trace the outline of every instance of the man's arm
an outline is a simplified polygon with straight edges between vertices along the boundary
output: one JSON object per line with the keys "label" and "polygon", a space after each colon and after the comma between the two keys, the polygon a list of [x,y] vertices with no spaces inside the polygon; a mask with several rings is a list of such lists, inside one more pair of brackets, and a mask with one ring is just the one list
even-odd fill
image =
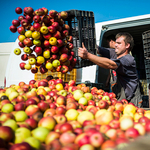
{"label": "man's arm", "polygon": [[88,52],[86,48],[85,49],[84,44],[82,44],[82,49],[81,46],[78,50],[78,54],[81,58],[86,59],[88,59],[97,65],[103,68],[108,69],[116,69],[118,67],[116,63],[113,61],[107,58],[97,56],[92,54]]}

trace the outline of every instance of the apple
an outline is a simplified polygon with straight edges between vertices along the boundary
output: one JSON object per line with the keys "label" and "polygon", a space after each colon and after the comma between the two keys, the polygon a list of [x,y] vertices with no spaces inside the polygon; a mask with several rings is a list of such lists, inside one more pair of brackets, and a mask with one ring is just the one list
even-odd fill
{"label": "apple", "polygon": [[51,49],[52,54],[53,53],[57,53],[59,50],[60,49],[56,46],[52,46]]}
{"label": "apple", "polygon": [[67,91],[65,90],[61,90],[57,93],[60,93],[58,94],[65,97],[66,95],[67,97]]}
{"label": "apple", "polygon": [[48,103],[44,102],[39,102],[38,105],[39,109],[43,112],[44,112],[48,109],[50,108]]}
{"label": "apple", "polygon": [[17,14],[21,14],[22,12],[22,8],[18,7],[15,9],[15,11]]}
{"label": "apple", "polygon": [[40,32],[43,34],[47,34],[48,33],[48,29],[47,26],[43,26],[40,28]]}
{"label": "apple", "polygon": [[44,58],[48,59],[49,57],[50,59],[50,50],[49,49],[45,49],[43,53]]}
{"label": "apple", "polygon": [[32,15],[34,11],[32,7],[25,7],[23,10],[25,14],[30,15]]}
{"label": "apple", "polygon": [[134,126],[133,118],[129,116],[125,116],[127,117],[120,118],[120,129],[125,130],[126,130]]}
{"label": "apple", "polygon": [[9,27],[9,28],[12,33],[18,32],[17,31],[17,27],[16,27],[12,25]]}
{"label": "apple", "polygon": [[11,127],[7,126],[0,126],[0,138],[7,142],[8,142],[12,141],[14,137],[14,133]]}
{"label": "apple", "polygon": [[57,85],[55,86],[57,91],[60,91],[64,89],[63,84],[61,83],[57,83],[59,84],[55,84]]}
{"label": "apple", "polygon": [[50,46],[49,40],[44,40],[44,43],[43,43],[46,48],[49,48]]}
{"label": "apple", "polygon": [[18,127],[18,126],[15,120],[13,119],[9,119],[5,121],[2,125],[2,126],[6,126],[11,127],[14,132]]}
{"label": "apple", "polygon": [[18,17],[19,22],[20,21],[23,19],[25,19],[25,16],[21,15]]}
{"label": "apple", "polygon": [[31,150],[32,148],[28,143],[24,142],[20,143],[19,143],[11,145],[10,150],[16,150],[14,149],[25,150]]}
{"label": "apple", "polygon": [[[17,103],[14,107],[15,111],[25,110],[25,104],[21,102]],[[20,94],[19,96],[21,96]],[[17,96],[17,98],[18,98],[18,97]]]}
{"label": "apple", "polygon": [[44,63],[45,62],[45,58],[42,56],[38,56],[37,59],[37,63],[40,64]]}
{"label": "apple", "polygon": [[20,22],[23,27],[27,27],[29,25],[29,21],[26,19],[22,19],[21,22]]}
{"label": "apple", "polygon": [[75,143],[74,142],[76,138],[76,135],[74,133],[70,132],[66,132],[61,134],[59,139],[62,145],[66,145],[71,143]]}
{"label": "apple", "polygon": [[35,46],[34,51],[37,55],[40,55],[42,52],[43,51],[41,47],[37,46]]}
{"label": "apple", "polygon": [[37,46],[41,46],[41,40],[38,39],[34,39],[33,42],[34,45]]}
{"label": "apple", "polygon": [[61,10],[60,15],[62,19],[66,19],[68,17],[68,13],[66,11],[62,11]]}
{"label": "apple", "polygon": [[24,43],[19,41],[18,44],[21,48],[24,48],[25,47]]}
{"label": "apple", "polygon": [[58,115],[53,115],[54,119],[55,119],[57,124],[62,124],[68,121],[67,120],[67,119],[65,115],[63,114],[56,114]]}
{"label": "apple", "polygon": [[67,122],[66,122],[62,124],[59,129],[61,134],[67,132],[73,132],[73,128],[71,124]]}
{"label": "apple", "polygon": [[50,45],[57,45],[57,39],[55,37],[51,37],[49,40]]}
{"label": "apple", "polygon": [[[32,36],[34,38],[33,35],[35,36],[36,35],[36,37],[39,37],[38,39],[40,38],[40,35],[39,34],[41,33],[39,32],[41,27],[41,24],[37,22],[33,24],[33,28],[34,29],[36,34],[31,33],[33,34]],[[37,32],[36,31],[37,31]],[[38,36],[37,36],[38,35]]]}
{"label": "apple", "polygon": [[22,42],[23,42],[23,41],[26,37],[23,35],[19,35],[18,38],[19,41]]}
{"label": "apple", "polygon": [[27,106],[26,110],[25,108],[25,113],[29,116],[33,115],[34,113],[40,111],[38,106],[34,104]]}
{"label": "apple", "polygon": [[30,65],[34,65],[36,63],[36,59],[35,58],[32,58],[28,59],[28,61]]}
{"label": "apple", "polygon": [[35,128],[35,129],[31,131],[32,137],[33,137],[40,141],[41,142],[45,142],[47,135],[50,133],[48,129],[44,127],[39,127]]}
{"label": "apple", "polygon": [[34,129],[38,126],[38,122],[34,119],[33,118],[29,118],[24,121],[29,125],[29,127],[33,130]]}
{"label": "apple", "polygon": [[85,145],[90,144],[89,137],[86,133],[82,133],[80,134],[76,137],[75,142],[77,144],[81,147]]}
{"label": "apple", "polygon": [[33,149],[40,149],[41,147],[41,142],[37,139],[33,137],[29,137],[25,139],[24,142],[28,143]]}
{"label": "apple", "polygon": [[14,119],[14,115],[10,113],[7,113],[1,112],[0,119],[0,121],[4,122],[10,119]]}
{"label": "apple", "polygon": [[115,149],[116,147],[116,142],[110,139],[109,139],[107,140],[106,140],[102,143],[101,148],[102,149]]}
{"label": "apple", "polygon": [[96,114],[95,114],[96,120],[96,124],[101,125],[108,125],[110,122],[111,121],[114,119],[113,114],[112,112],[108,111],[107,110],[104,114],[104,111],[100,116],[99,114],[96,118],[96,116],[98,112],[98,110]]}
{"label": "apple", "polygon": [[41,37],[40,33],[41,32],[35,31],[33,32],[32,33],[32,38],[37,40],[40,39],[40,35]]}
{"label": "apple", "polygon": [[14,19],[12,22],[13,26],[17,27],[21,25],[20,24],[19,20]]}
{"label": "apple", "polygon": [[83,111],[80,113],[79,114],[77,118],[77,120],[80,124],[84,124],[82,123],[86,120],[93,120],[94,118],[94,116],[91,112],[87,111]]}
{"label": "apple", "polygon": [[20,55],[21,54],[21,50],[19,48],[15,48],[14,51],[14,52],[16,55]]}
{"label": "apple", "polygon": [[66,116],[68,121],[73,120],[77,120],[77,118],[79,114],[79,112],[75,109],[70,109],[66,111],[65,116]]}
{"label": "apple", "polygon": [[125,134],[128,139],[134,139],[140,136],[140,135],[137,129],[136,129],[132,127],[128,128],[125,132]]}
{"label": "apple", "polygon": [[15,131],[15,136],[14,141],[15,145],[17,143],[21,143],[22,142],[27,138],[31,136],[31,134],[30,130],[24,127],[19,127],[21,128],[17,128]]}
{"label": "apple", "polygon": [[107,109],[108,108],[108,104],[107,101],[103,100],[100,100],[98,103],[98,107],[101,109]]}
{"label": "apple", "polygon": [[75,90],[73,93],[73,95],[74,99],[78,101],[81,97],[83,97],[84,94],[83,93],[81,90]]}
{"label": "apple", "polygon": [[11,113],[14,109],[14,108],[13,104],[9,103],[6,103],[6,104],[2,106],[1,111],[5,113]]}
{"label": "apple", "polygon": [[21,26],[22,27],[18,27],[17,30],[17,32],[22,35],[26,34],[25,33],[25,28]]}
{"label": "apple", "polygon": [[46,138],[45,141],[46,145],[48,145],[52,143],[52,141],[56,140],[54,139],[59,139],[60,137],[60,133],[53,131],[49,132],[49,133]]}
{"label": "apple", "polygon": [[44,15],[46,16],[42,16],[41,19],[44,24],[49,25],[50,21],[50,16],[48,15]]}
{"label": "apple", "polygon": [[18,111],[17,111],[14,116],[16,121],[18,122],[22,122],[26,120],[28,117],[26,113],[22,110]]}
{"label": "apple", "polygon": [[26,54],[31,54],[32,51],[31,51],[30,47],[24,47],[23,50]]}
{"label": "apple", "polygon": [[84,97],[81,97],[78,101],[79,104],[87,105],[88,104],[88,100]]}
{"label": "apple", "polygon": [[56,114],[65,114],[66,113],[66,109],[64,107],[60,106],[59,105],[56,109]]}
{"label": "apple", "polygon": [[56,123],[55,119],[51,116],[47,116],[49,117],[43,117],[38,123],[38,127],[42,127],[46,128],[50,131],[53,130],[56,124]]}
{"label": "apple", "polygon": [[33,18],[34,23],[39,23],[41,21],[41,17],[39,15],[35,15]]}

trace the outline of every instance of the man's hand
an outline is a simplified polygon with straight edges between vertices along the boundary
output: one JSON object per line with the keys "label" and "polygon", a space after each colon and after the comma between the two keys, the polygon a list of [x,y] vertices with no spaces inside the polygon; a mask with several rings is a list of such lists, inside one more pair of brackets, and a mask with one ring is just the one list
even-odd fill
{"label": "man's hand", "polygon": [[79,56],[84,59],[87,59],[88,57],[88,52],[84,45],[84,43],[82,43],[82,47],[79,47],[78,50],[78,56]]}

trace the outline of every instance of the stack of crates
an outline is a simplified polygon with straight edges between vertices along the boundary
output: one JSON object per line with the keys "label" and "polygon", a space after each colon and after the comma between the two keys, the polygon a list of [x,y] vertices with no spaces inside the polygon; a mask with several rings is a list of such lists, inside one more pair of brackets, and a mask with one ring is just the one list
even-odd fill
{"label": "stack of crates", "polygon": [[65,24],[67,24],[70,26],[69,35],[71,35],[73,38],[73,43],[74,47],[73,50],[75,54],[75,59],[76,57],[77,61],[75,68],[72,71],[67,73],[68,74],[63,74],[60,72],[54,72],[48,71],[47,73],[43,74],[42,74],[38,71],[39,72],[35,74],[35,80],[40,80],[45,78],[50,75],[54,76],[52,77],[57,77],[62,79],[66,82],[68,82],[70,80],[75,80],[76,82],[76,74],[77,70],[76,69],[89,66],[94,65],[94,63],[86,59],[81,59],[78,55],[78,48],[81,47],[82,47],[82,42],[83,42],[88,51],[93,54],[96,54],[96,43],[95,28],[94,13],[90,11],[73,10],[69,10],[65,12],[69,13],[68,14],[68,18],[65,20]]}
{"label": "stack of crates", "polygon": [[147,83],[150,83],[150,30],[149,30],[145,32],[144,32],[142,36],[143,38],[143,42],[144,56],[145,67],[146,75]]}
{"label": "stack of crates", "polygon": [[68,12],[68,17],[65,21],[65,24],[68,24],[70,27],[69,35],[72,35],[73,37],[73,43],[74,47],[73,51],[75,52],[75,56],[77,60],[77,63],[75,67],[76,69],[89,66],[94,65],[94,63],[86,59],[81,59],[78,55],[78,48],[81,47],[82,47],[82,42],[83,42],[85,47],[87,48],[88,52],[93,53],[91,54],[96,54],[96,43],[95,26],[94,13],[91,11],[72,10],[71,10],[70,10],[66,12]]}

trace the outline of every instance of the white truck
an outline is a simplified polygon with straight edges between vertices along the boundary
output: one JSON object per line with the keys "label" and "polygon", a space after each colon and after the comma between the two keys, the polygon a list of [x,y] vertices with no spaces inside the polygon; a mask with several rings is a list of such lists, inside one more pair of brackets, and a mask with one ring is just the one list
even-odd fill
{"label": "white truck", "polygon": [[[147,95],[148,90],[147,85],[146,74],[144,60],[144,53],[143,46],[142,33],[148,30],[150,30],[150,14],[146,15],[144,15],[133,17],[126,18],[103,22],[95,23],[96,40],[96,44],[100,46],[106,47],[106,37],[111,34],[116,34],[123,31],[128,32],[133,36],[135,43],[134,50],[133,48],[132,54],[135,58],[137,63],[137,70],[139,74],[140,81],[141,81],[144,92],[144,95]],[[28,84],[29,80],[34,79],[34,74],[30,73],[30,71],[20,70],[19,65],[19,64],[21,60],[19,56],[17,57],[13,52],[14,48],[18,47],[18,40],[16,40],[13,46],[12,48],[11,46],[11,51],[7,65],[6,74],[5,72],[6,87],[10,86],[12,84],[17,84],[22,80]],[[77,73],[76,80],[78,82],[82,82],[89,81],[93,83],[102,83],[104,86],[104,90],[108,90],[105,86],[105,82],[107,78],[108,74],[108,70],[106,69],[101,68],[95,65],[87,67],[80,68],[82,69],[77,69]]]}

